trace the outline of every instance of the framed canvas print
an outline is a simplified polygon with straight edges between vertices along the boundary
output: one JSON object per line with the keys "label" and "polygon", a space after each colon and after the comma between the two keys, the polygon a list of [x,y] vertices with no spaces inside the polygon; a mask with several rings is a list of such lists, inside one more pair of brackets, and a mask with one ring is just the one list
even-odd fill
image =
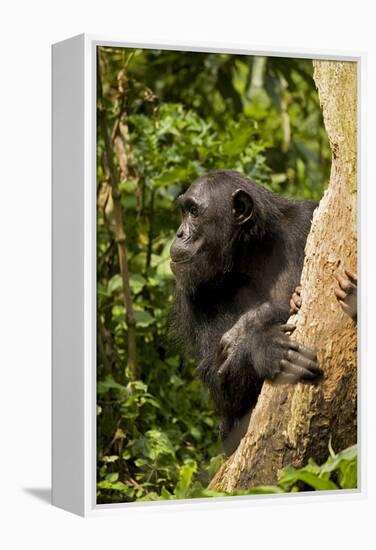
{"label": "framed canvas print", "polygon": [[359,260],[361,176],[360,164],[362,56],[315,52],[282,52],[207,46],[130,44],[82,35],[53,45],[53,175],[53,504],[82,515],[102,513],[121,507],[184,505],[188,507],[228,503],[230,498],[248,505],[268,495],[285,502],[292,498],[339,498],[364,491],[362,424],[359,401],[362,379],[359,375],[361,312],[358,278],[363,275]]}

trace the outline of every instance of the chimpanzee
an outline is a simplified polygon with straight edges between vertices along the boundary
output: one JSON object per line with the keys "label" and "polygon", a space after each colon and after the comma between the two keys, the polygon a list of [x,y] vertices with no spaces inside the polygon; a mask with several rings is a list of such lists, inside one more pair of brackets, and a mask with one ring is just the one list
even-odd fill
{"label": "chimpanzee", "polygon": [[[316,203],[312,201],[290,200],[271,192],[240,173],[230,170],[217,170],[197,179],[177,201],[182,213],[182,221],[170,250],[172,270],[176,279],[173,325],[180,342],[198,361],[198,375],[209,388],[221,418],[220,430],[226,451],[231,453],[240,441],[238,436],[235,446],[229,432],[236,430],[245,414],[255,405],[264,379],[285,383],[293,383],[303,380],[316,381],[322,373],[317,364],[315,352],[290,339],[289,335],[295,327],[285,324],[289,316],[289,300],[299,281],[303,264],[305,244]],[[232,442],[226,447],[226,439]],[[243,425],[241,437],[246,429]]]}

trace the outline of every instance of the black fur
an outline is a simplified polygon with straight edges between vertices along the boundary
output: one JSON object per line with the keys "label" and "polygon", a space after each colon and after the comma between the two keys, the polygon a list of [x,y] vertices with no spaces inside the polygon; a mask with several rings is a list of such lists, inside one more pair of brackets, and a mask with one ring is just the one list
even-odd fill
{"label": "black fur", "polygon": [[[202,177],[194,183],[179,201],[183,212],[183,220],[171,249],[172,267],[176,277],[175,301],[173,315],[173,328],[186,352],[195,356],[198,362],[198,374],[210,390],[221,418],[221,435],[225,439],[236,423],[254,406],[264,380],[274,378],[280,371],[280,362],[284,352],[281,346],[288,337],[279,327],[289,318],[289,299],[300,278],[304,256],[304,249],[316,202],[289,200],[267,190],[239,173],[228,170],[219,170]],[[225,372],[221,374],[221,367],[226,364]]]}

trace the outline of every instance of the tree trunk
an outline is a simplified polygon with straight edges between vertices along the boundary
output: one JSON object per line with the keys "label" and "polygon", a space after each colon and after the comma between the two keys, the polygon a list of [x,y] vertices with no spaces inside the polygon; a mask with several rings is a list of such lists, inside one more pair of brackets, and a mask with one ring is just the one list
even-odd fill
{"label": "tree trunk", "polygon": [[333,273],[346,267],[356,272],[356,191],[357,69],[355,63],[316,61],[314,65],[314,77],[318,90],[326,128],[332,151],[332,166],[329,187],[314,214],[311,231],[306,246],[306,256],[301,280],[303,304],[298,314],[289,320],[298,325],[292,337],[305,345],[318,350],[319,363],[325,374],[319,384],[275,385],[266,381],[250,420],[248,431],[234,454],[224,463],[211,482],[210,488],[232,492],[237,489],[246,489],[261,484],[275,484],[283,468],[289,464],[299,468],[312,457],[319,463],[327,459],[329,439],[336,452],[357,442],[357,391],[356,356],[357,340],[355,323],[341,311],[333,292],[336,283],[333,279]]}

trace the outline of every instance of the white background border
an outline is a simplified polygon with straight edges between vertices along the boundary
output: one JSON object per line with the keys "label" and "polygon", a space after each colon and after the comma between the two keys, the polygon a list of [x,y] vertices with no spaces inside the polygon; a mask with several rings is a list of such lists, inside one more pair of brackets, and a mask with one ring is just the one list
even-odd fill
{"label": "white background border", "polygon": [[[140,509],[122,516],[85,521],[50,506],[44,500],[50,477],[50,177],[50,44],[83,31],[122,37],[124,41],[158,43],[196,41],[237,47],[279,49],[368,52],[368,98],[376,98],[374,21],[371,2],[316,1],[310,4],[292,1],[256,3],[236,1],[221,6],[218,2],[160,2],[74,1],[47,3],[37,0],[31,3],[15,1],[2,9],[2,69],[1,106],[4,111],[1,132],[3,206],[1,216],[2,276],[2,396],[1,401],[2,439],[2,527],[0,538],[6,537],[5,548],[31,547],[64,549],[68,547],[109,548],[134,544],[136,548],[189,548],[253,546],[287,548],[372,547],[374,543],[375,468],[368,471],[368,498],[359,502],[339,500],[306,504],[302,498],[298,503],[277,505],[269,500],[248,507],[228,506],[206,512],[200,505],[192,512]],[[373,162],[375,147],[375,106],[370,101],[366,104],[367,140],[361,152],[369,151],[367,201],[368,209],[375,204],[376,171]],[[368,464],[375,464],[375,399],[361,396],[367,404]],[[367,225],[368,241],[363,243],[363,260],[367,259],[368,281],[374,281],[374,256],[371,252],[375,233],[375,216],[370,212]],[[369,393],[375,387],[375,351],[369,348],[363,364]],[[371,309],[374,304],[374,289],[363,280],[362,305],[368,304],[364,329],[370,334]]]}

